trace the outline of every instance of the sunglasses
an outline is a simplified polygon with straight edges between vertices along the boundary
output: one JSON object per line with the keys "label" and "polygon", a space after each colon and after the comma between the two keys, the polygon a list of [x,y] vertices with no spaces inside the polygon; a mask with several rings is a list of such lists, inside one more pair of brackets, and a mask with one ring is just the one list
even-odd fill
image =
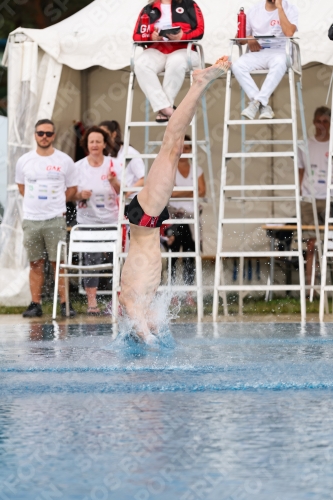
{"label": "sunglasses", "polygon": [[54,134],[54,132],[46,131],[47,132],[41,131],[37,131],[35,132],[38,137],[43,137],[45,135],[49,138],[53,136]]}

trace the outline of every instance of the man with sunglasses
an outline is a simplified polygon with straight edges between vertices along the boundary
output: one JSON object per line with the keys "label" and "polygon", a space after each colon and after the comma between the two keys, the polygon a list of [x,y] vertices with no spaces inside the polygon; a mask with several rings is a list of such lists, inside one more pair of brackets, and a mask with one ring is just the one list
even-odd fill
{"label": "man with sunglasses", "polygon": [[[57,247],[59,240],[66,241],[66,222],[64,216],[66,209],[66,202],[74,198],[77,188],[77,174],[73,160],[66,154],[54,148],[53,143],[55,139],[55,130],[53,122],[47,119],[42,119],[35,124],[35,137],[37,148],[19,158],[16,167],[16,181],[20,193],[23,197],[23,221],[22,225],[24,236],[24,244],[30,264],[30,285],[32,301],[27,310],[23,313],[23,317],[31,317],[42,316],[41,295],[44,278],[44,259],[46,250],[50,262],[55,270]],[[66,308],[64,280],[59,280],[59,291],[62,315],[66,316]],[[74,316],[75,312],[70,305],[70,317]]]}

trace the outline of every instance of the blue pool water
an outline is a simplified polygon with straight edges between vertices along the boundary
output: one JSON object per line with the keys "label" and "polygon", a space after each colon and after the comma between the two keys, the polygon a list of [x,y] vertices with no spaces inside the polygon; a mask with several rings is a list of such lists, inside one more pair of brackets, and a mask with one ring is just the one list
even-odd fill
{"label": "blue pool water", "polygon": [[244,500],[324,500],[333,498],[333,331],[332,325],[262,324],[221,324],[175,324],[170,327],[176,344],[146,349],[118,338],[114,343],[111,325],[63,325],[21,324],[4,328],[0,333],[0,500],[44,500],[61,498],[67,500]]}

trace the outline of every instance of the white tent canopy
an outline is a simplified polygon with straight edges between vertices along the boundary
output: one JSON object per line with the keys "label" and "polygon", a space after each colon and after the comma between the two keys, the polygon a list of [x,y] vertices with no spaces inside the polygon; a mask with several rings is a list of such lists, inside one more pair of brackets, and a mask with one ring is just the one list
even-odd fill
{"label": "white tent canopy", "polygon": [[[129,66],[132,44],[132,34],[138,15],[146,0],[96,0],[71,17],[51,27],[41,30],[19,28],[10,34],[3,61],[8,67],[8,194],[7,207],[0,234],[0,304],[26,305],[29,298],[26,254],[22,249],[21,206],[14,179],[15,165],[18,158],[33,147],[33,135],[34,123],[41,118],[55,118],[54,110],[57,102],[61,117],[67,128],[72,127],[73,119],[81,120],[84,108],[78,104],[69,109],[75,94],[77,103],[84,94],[94,95],[94,105],[98,102],[100,89],[96,78],[94,87],[84,87],[86,82],[75,76],[90,68],[105,68],[102,78],[112,79],[105,75],[106,70],[119,70]],[[331,0],[321,0],[317,3],[310,0],[292,0],[300,9],[299,33],[303,65],[313,62],[333,65],[333,45],[327,36],[332,11]],[[206,63],[213,63],[220,55],[229,53],[229,39],[235,36],[238,9],[243,6],[246,11],[259,0],[236,0],[232,2],[223,2],[219,0],[198,0],[205,18],[205,33],[203,41]],[[63,81],[71,83],[71,88],[60,88]],[[65,142],[69,134],[63,134]],[[72,72],[68,79],[67,72]],[[327,80],[327,74],[322,76]]]}
{"label": "white tent canopy", "polygon": [[[59,63],[64,64],[74,69],[82,70],[97,65],[112,70],[116,70],[128,66],[130,57],[133,28],[140,10],[145,4],[145,0],[96,0],[71,17],[51,27],[41,30],[20,28],[15,32],[23,32],[41,48]],[[321,0],[317,2],[310,0],[290,0],[298,6],[300,12],[299,33],[303,63],[318,62],[328,65],[333,65],[333,55],[332,44],[327,36],[330,19],[333,23],[332,4],[330,0]],[[228,40],[236,35],[237,13],[240,7],[244,7],[246,11],[259,0],[236,0],[232,2],[224,2],[220,0],[198,0],[205,19],[205,35],[202,43],[205,51],[206,61],[211,64],[220,56],[228,51],[229,45]]]}

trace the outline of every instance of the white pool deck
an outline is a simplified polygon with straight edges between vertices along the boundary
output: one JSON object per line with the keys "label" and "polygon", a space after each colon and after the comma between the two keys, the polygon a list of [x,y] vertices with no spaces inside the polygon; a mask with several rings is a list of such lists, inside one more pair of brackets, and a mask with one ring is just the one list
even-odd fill
{"label": "white pool deck", "polygon": [[[219,322],[237,323],[301,323],[301,318],[300,314],[294,314],[290,315],[284,314],[278,315],[268,314],[266,315],[234,315],[226,317],[220,316],[219,318]],[[46,323],[52,323],[51,315],[46,314],[39,318],[33,318],[31,319],[23,318],[21,314],[9,314],[7,315],[0,315],[0,326],[11,325],[35,323],[45,324]],[[108,316],[92,317],[82,314],[81,314],[72,319],[59,318],[57,321],[58,324],[105,324],[109,322],[111,326],[110,318]],[[175,322],[180,323],[197,323],[197,316],[194,314],[179,317]],[[307,322],[312,323],[319,323],[319,318],[318,314],[307,314]],[[326,315],[324,319],[324,323],[333,323],[333,315]],[[203,322],[208,323],[212,322],[212,316],[206,316]]]}

